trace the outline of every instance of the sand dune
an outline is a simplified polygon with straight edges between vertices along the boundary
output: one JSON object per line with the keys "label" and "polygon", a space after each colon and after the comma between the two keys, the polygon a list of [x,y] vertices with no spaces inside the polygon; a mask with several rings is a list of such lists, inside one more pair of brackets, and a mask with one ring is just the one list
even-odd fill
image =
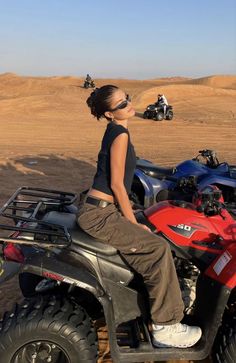
{"label": "sand dune", "polygon": [[220,88],[216,88],[195,84],[181,84],[177,85],[166,85],[152,88],[145,91],[137,97],[136,101],[137,107],[145,107],[147,104],[152,102],[157,99],[158,93],[163,93],[167,95],[169,100],[170,98],[172,103],[177,101],[194,99],[195,98],[203,97],[203,98],[215,96],[223,97],[236,97],[236,90],[231,90]]}
{"label": "sand dune", "polygon": [[[82,88],[83,79],[74,77],[21,77],[10,74],[0,75],[0,120],[5,122],[1,124],[0,147],[2,157],[19,153],[25,154],[47,152],[72,154],[81,155],[86,158],[91,158],[95,162],[96,154],[104,127],[104,122],[98,122],[90,115],[86,104],[86,100],[91,91]],[[230,145],[226,139],[227,132],[229,139],[234,139],[236,107],[236,90],[212,87],[199,84],[179,83],[179,79],[171,82],[164,79],[139,81],[135,80],[113,79],[97,79],[95,83],[98,87],[108,83],[115,84],[123,89],[133,97],[134,104],[140,116],[149,103],[155,102],[158,93],[165,93],[169,101],[173,105],[175,117],[172,123],[162,122],[144,121],[141,116],[133,119],[130,126],[138,151],[145,157],[161,163],[171,164],[187,156],[188,150],[192,155],[200,147],[210,146],[218,149],[222,156],[233,158],[234,152],[227,153],[229,149],[235,151],[235,143]],[[184,152],[179,149],[178,145],[180,141],[185,144]],[[161,147],[163,141],[168,147],[168,152]],[[186,127],[191,130],[191,138],[186,131]],[[224,80],[224,76],[218,76],[218,80]],[[93,131],[93,137],[91,142],[91,127]],[[211,127],[216,127],[213,135]],[[91,143],[88,148],[88,139]],[[222,128],[227,131],[222,132]]]}
{"label": "sand dune", "polygon": [[163,82],[171,82],[169,83],[178,82],[183,82],[192,80],[192,78],[187,77],[183,77],[178,76],[174,77],[164,77],[152,79],[160,82],[162,81]]}
{"label": "sand dune", "polygon": [[150,88],[136,97],[136,106],[138,110],[142,112],[148,104],[154,103],[157,98],[157,93],[163,93],[168,96],[169,103],[174,107],[175,116],[182,120],[190,123],[199,123],[199,122],[210,125],[217,125],[226,124],[229,122],[235,123],[236,119],[236,90],[211,87],[198,84],[176,84],[172,85],[168,85]]}
{"label": "sand dune", "polygon": [[21,77],[11,73],[8,73],[0,75],[0,99],[6,99],[17,97],[25,97],[29,96],[38,95],[52,94],[56,92],[69,85],[81,83],[80,79],[73,77]]}
{"label": "sand dune", "polygon": [[187,81],[187,83],[198,84],[212,87],[223,88],[236,89],[236,76],[224,75],[226,76],[220,75],[222,76],[212,76],[195,79],[194,79]]}
{"label": "sand dune", "polygon": [[[226,89],[190,83],[180,83],[178,78],[171,82],[164,79],[139,81],[135,80],[113,79],[97,79],[95,84],[99,87],[105,84],[115,84],[123,89],[133,97],[133,102],[140,116],[138,116],[131,121],[130,126],[138,152],[145,157],[157,162],[171,164],[180,161],[182,157],[188,157],[188,151],[192,156],[199,147],[215,147],[223,157],[228,157],[232,160],[235,153],[235,143],[229,144],[228,139],[235,140],[236,90]],[[21,77],[10,74],[0,75],[0,116],[1,124],[0,147],[2,157],[18,154],[57,153],[79,155],[85,158],[91,158],[95,162],[96,154],[104,127],[104,122],[97,122],[90,114],[85,101],[92,90],[82,89],[83,79],[74,77]],[[169,102],[174,108],[174,119],[171,123],[165,122],[158,123],[151,121],[144,121],[141,115],[147,105],[155,101],[158,93],[166,93]],[[180,149],[178,145],[180,141],[185,145],[184,150]],[[225,80],[223,76],[216,76],[218,80]],[[168,145],[168,153],[161,145]],[[94,132],[91,141],[91,127]],[[211,127],[215,128],[213,133]]]}

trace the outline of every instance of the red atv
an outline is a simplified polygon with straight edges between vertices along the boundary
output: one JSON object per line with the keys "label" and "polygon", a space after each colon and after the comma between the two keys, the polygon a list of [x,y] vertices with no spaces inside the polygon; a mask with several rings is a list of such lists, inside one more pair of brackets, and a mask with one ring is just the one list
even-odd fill
{"label": "red atv", "polygon": [[[201,360],[211,354],[213,361],[223,363],[235,363],[236,355],[236,222],[224,208],[221,193],[216,187],[209,186],[195,196],[194,203],[179,201],[164,201],[136,214],[138,221],[147,224],[156,233],[161,235],[171,245],[185,305],[185,322],[199,325],[203,332],[202,338],[195,346],[185,349],[153,347],[148,328],[150,315],[147,300],[147,295],[142,277],[129,269],[117,250],[85,234],[76,224],[76,208],[73,204],[76,196],[71,193],[40,189],[20,188],[0,210],[1,217],[8,221],[0,225],[2,249],[2,281],[6,279],[12,267],[18,273],[23,294],[28,298],[10,313],[6,313],[0,325],[0,351],[1,363],[95,363],[97,359],[97,336],[93,321],[104,316],[107,326],[112,360],[117,363],[126,362],[162,361],[172,359],[183,360]],[[12,234],[8,237],[2,233],[10,230]],[[15,225],[8,225],[12,219]]]}

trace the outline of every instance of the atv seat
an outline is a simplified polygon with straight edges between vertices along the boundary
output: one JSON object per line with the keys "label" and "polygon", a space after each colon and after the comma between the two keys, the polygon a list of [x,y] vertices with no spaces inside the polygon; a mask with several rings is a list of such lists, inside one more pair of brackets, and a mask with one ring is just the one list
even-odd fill
{"label": "atv seat", "polygon": [[146,174],[154,178],[161,179],[167,176],[171,176],[174,174],[175,170],[175,168],[168,168],[157,166],[151,162],[147,160],[139,158],[137,158],[136,163],[136,168],[142,171]]}
{"label": "atv seat", "polygon": [[72,241],[75,245],[76,249],[79,246],[84,249],[88,250],[92,252],[101,254],[109,256],[117,255],[117,250],[113,247],[101,241],[90,236],[79,227],[76,221],[76,214],[62,212],[52,211],[44,215],[43,221],[63,226],[67,228],[71,237]]}
{"label": "atv seat", "polygon": [[143,172],[151,177],[159,179],[166,178],[164,177],[169,176],[173,175],[174,171],[174,168],[167,168],[155,166],[145,165],[141,165],[137,164],[137,168],[143,171]]}

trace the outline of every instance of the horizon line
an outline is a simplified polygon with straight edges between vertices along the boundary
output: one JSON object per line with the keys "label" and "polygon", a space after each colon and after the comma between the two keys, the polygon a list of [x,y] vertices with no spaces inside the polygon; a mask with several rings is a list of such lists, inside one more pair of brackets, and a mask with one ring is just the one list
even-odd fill
{"label": "horizon line", "polygon": [[[103,80],[107,79],[126,80],[147,81],[176,78],[187,79],[197,79],[215,77],[221,77],[219,76],[228,77],[236,77],[236,74],[224,74],[220,73],[222,74],[211,74],[195,77],[184,76],[174,75],[165,76],[149,78],[141,78],[143,79],[134,78],[118,77],[120,76],[114,77],[98,77],[91,77],[94,79],[99,79]],[[40,78],[55,78],[70,77],[82,79],[86,77],[85,76],[69,74],[47,75],[33,75],[19,74],[12,72],[2,72],[4,73],[0,73],[0,77],[6,75],[10,75],[19,77]]]}

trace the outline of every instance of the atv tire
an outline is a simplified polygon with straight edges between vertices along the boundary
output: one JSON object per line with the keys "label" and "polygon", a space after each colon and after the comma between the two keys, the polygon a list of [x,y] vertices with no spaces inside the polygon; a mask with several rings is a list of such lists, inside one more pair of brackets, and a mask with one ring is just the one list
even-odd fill
{"label": "atv tire", "polygon": [[95,363],[97,360],[97,337],[89,317],[83,308],[76,303],[72,298],[65,298],[61,296],[38,296],[30,299],[26,299],[20,305],[16,304],[15,309],[10,313],[5,313],[3,319],[0,324],[0,352],[1,362],[8,363],[44,363]]}
{"label": "atv tire", "polygon": [[155,117],[154,120],[158,121],[162,121],[164,117],[164,113],[162,112],[158,112]]}
{"label": "atv tire", "polygon": [[143,114],[143,118],[146,119],[150,118],[149,117],[149,115],[147,111],[146,110]]}
{"label": "atv tire", "polygon": [[236,353],[236,317],[232,317],[232,319],[228,321],[223,323],[218,333],[213,347],[212,354],[212,359],[213,363],[235,363]]}
{"label": "atv tire", "polygon": [[169,121],[173,119],[173,112],[171,111],[169,111],[166,117],[166,120],[170,120]]}

